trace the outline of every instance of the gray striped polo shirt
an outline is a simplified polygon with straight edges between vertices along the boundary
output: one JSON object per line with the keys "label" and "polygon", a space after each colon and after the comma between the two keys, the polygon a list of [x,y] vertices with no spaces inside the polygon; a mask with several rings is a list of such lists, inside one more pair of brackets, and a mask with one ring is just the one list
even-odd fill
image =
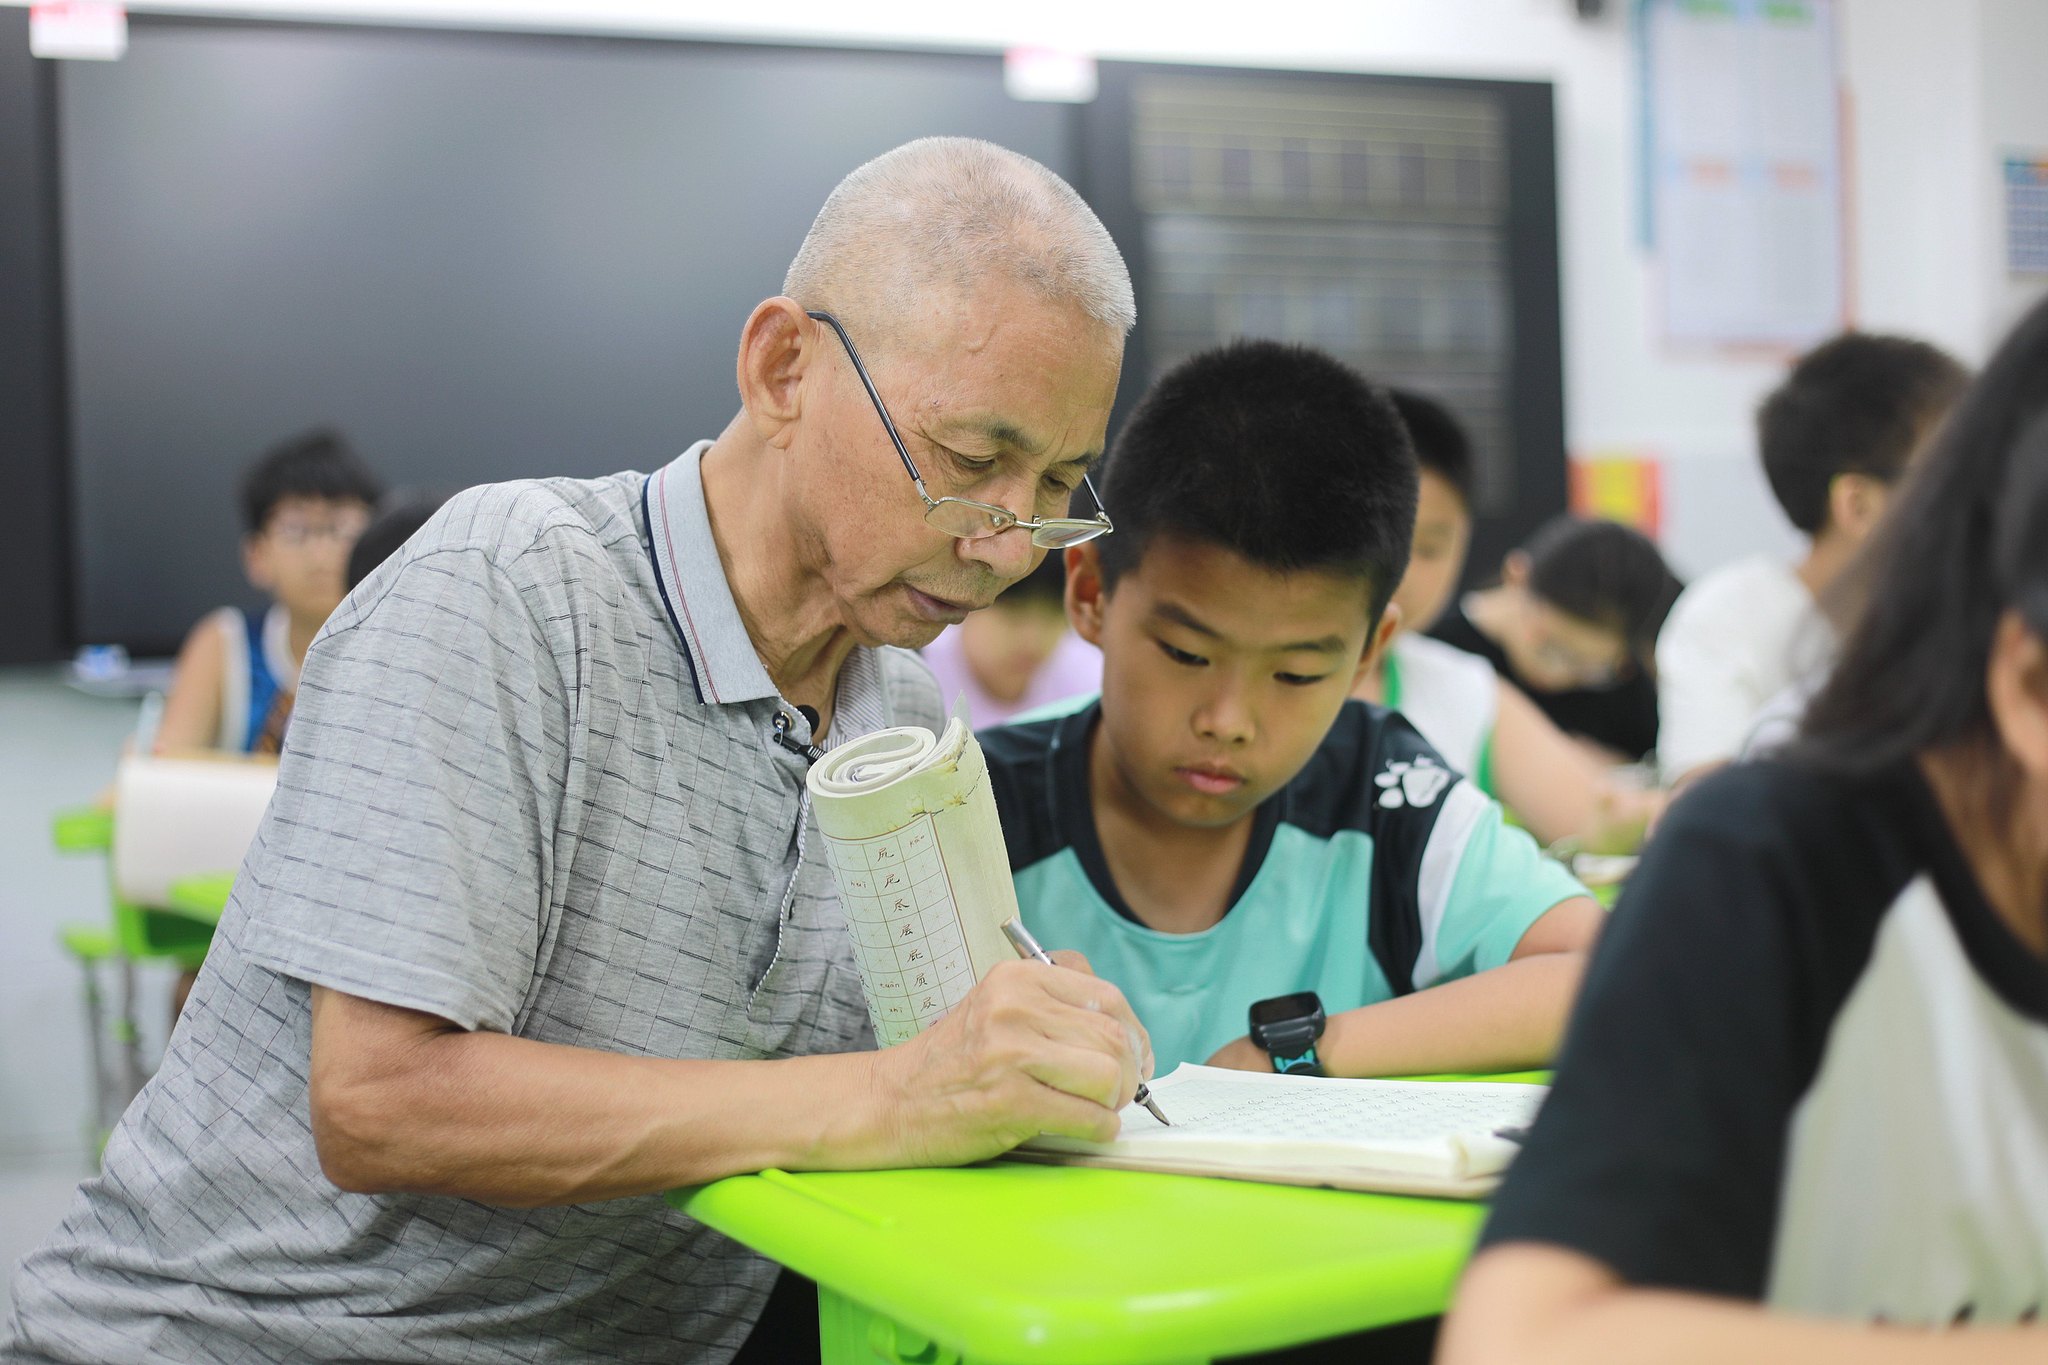
{"label": "gray striped polo shirt", "polygon": [[[342,604],[309,653],[276,790],[165,1063],[127,1113],[57,1232],[27,1259],[16,1280],[6,1360],[726,1361],[742,1342],[770,1289],[775,1267],[650,1197],[519,1211],[454,1198],[343,1194],[322,1177],[307,1117],[311,983],[524,1038],[657,1057],[764,1058],[872,1047],[865,1006],[820,838],[802,838],[804,758],[774,743],[777,715],[794,716],[752,649],[714,549],[699,474],[702,444],[655,474],[490,485],[461,494]],[[859,649],[841,674],[831,738],[841,743],[888,724],[939,724],[937,687],[913,654]]]}

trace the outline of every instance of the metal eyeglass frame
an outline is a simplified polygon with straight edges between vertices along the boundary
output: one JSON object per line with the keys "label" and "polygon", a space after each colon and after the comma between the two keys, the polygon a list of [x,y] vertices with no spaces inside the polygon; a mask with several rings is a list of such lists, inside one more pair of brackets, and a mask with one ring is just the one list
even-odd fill
{"label": "metal eyeglass frame", "polygon": [[[1114,526],[1103,507],[1102,499],[1085,472],[1082,481],[1099,509],[1094,518],[1057,517],[1026,520],[997,505],[956,497],[932,498],[847,331],[836,317],[826,311],[808,310],[806,315],[829,326],[840,339],[872,404],[926,507],[925,521],[938,530],[961,539],[979,539],[1016,529],[1029,530],[1033,544],[1043,549],[1061,549],[1086,542],[1113,531]],[[956,531],[941,523],[948,507],[966,508],[982,520],[977,529],[968,532]]]}

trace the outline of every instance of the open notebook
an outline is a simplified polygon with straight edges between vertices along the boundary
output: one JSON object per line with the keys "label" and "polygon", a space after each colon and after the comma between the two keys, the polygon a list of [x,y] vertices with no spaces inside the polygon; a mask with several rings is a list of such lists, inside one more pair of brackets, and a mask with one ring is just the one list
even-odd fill
{"label": "open notebook", "polygon": [[1496,1131],[1529,1125],[1549,1088],[1530,1084],[1333,1079],[1264,1074],[1185,1064],[1150,1088],[1173,1126],[1163,1126],[1137,1105],[1123,1110],[1121,1135],[1107,1144],[1042,1135],[1010,1153],[1014,1159],[1203,1175],[1369,1191],[1471,1198],[1489,1193],[1519,1148]]}

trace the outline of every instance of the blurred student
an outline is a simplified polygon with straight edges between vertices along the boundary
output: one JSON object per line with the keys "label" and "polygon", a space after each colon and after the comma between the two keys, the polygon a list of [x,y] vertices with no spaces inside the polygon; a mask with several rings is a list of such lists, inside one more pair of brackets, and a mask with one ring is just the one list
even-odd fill
{"label": "blurred student", "polygon": [[1868,600],[1793,746],[1778,757],[1711,773],[1673,806],[1625,893],[1591,971],[1551,1095],[1504,1187],[1446,1334],[1444,1365],[1738,1361],[1753,1365],[2032,1363],[2048,1359],[2048,779],[2048,306],[2025,318],[1961,401],[1873,545]]}
{"label": "blurred student", "polygon": [[270,450],[245,472],[239,490],[245,526],[241,555],[247,580],[273,600],[260,615],[227,606],[199,621],[182,646],[153,746],[158,753],[204,748],[273,755],[279,752],[296,690],[300,668],[312,639],[346,593],[344,572],[350,548],[368,524],[382,487],[336,432],[317,428]]}
{"label": "blurred student", "polygon": [[965,696],[971,725],[979,727],[1002,723],[1023,712],[1097,691],[1101,677],[1101,652],[1070,630],[1064,608],[1064,567],[1060,556],[1048,556],[1030,574],[1005,591],[992,606],[945,630],[921,652],[938,682],[942,702],[950,713],[956,699]]}
{"label": "blurred student", "polygon": [[1424,635],[1442,614],[1463,572],[1471,531],[1472,454],[1468,437],[1451,413],[1433,399],[1412,391],[1391,389],[1388,393],[1408,430],[1421,468],[1416,526],[1408,567],[1392,599],[1399,612],[1399,633],[1352,695],[1399,711],[1456,768],[1501,802],[1545,845],[1567,838],[1595,848],[1622,848],[1635,843],[1656,799],[1618,783],[1593,756],[1566,736],[1486,658]]}
{"label": "blurred student", "polygon": [[[1394,630],[1383,610],[1409,556],[1417,471],[1398,413],[1351,368],[1316,350],[1251,341],[1195,355],[1159,379],[1116,440],[1102,489],[1116,532],[1068,551],[1067,606],[1077,631],[1103,650],[1101,698],[1064,715],[982,732],[1023,918],[1045,944],[1079,950],[1124,993],[1148,1031],[1161,1071],[1189,1061],[1266,1071],[1308,1068],[1350,1077],[1541,1064],[1550,1056],[1601,913],[1581,888],[1397,715],[1348,699]],[[1321,1040],[1304,1054],[1277,1055],[1247,1028],[1254,1005],[1282,1012],[1272,1024],[1325,1022]]]}
{"label": "blurred student", "polygon": [[1524,546],[1506,555],[1499,585],[1465,595],[1430,630],[1435,638],[1488,659],[1500,675],[1526,695],[1561,731],[1590,743],[1601,756],[1626,764],[1647,757],[1657,745],[1658,716],[1653,654],[1657,634],[1681,586],[1649,538],[1616,522],[1564,516],[1544,524]]}
{"label": "blurred student", "polygon": [[[1778,503],[1809,544],[1796,564],[1765,554],[1732,563],[1700,578],[1680,596],[1658,641],[1659,757],[1663,772],[1674,780],[1737,756],[1768,702],[1803,683],[1810,692],[1833,657],[1839,623],[1829,621],[1832,584],[1873,532],[1912,456],[1960,393],[1968,378],[1959,362],[1929,344],[1896,336],[1848,333],[1818,347],[1800,360],[1757,412],[1757,430],[1762,464]],[[1789,711],[1794,718],[1804,697],[1793,697]]]}

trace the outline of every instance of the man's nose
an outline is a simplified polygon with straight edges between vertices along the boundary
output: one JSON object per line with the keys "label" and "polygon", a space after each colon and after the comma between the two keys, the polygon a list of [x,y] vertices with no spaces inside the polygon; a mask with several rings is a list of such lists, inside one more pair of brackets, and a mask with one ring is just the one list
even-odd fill
{"label": "man's nose", "polygon": [[1035,567],[1042,552],[1032,543],[1030,531],[1015,527],[995,534],[959,541],[960,553],[966,560],[979,565],[990,575],[999,579],[1005,587],[1021,579]]}

